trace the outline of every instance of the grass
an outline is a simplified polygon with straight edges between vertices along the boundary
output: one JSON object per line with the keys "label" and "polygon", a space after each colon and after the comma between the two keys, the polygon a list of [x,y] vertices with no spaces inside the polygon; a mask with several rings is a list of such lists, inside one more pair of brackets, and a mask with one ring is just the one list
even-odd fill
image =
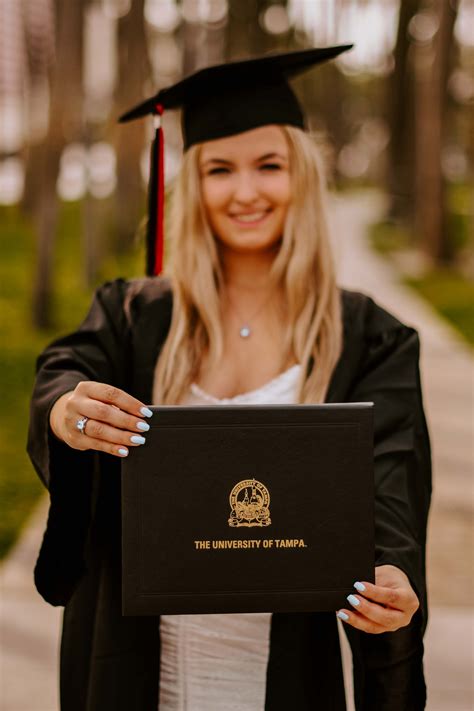
{"label": "grass", "polygon": [[[418,276],[402,274],[403,281],[413,288],[431,304],[435,310],[450,322],[470,344],[474,346],[474,281],[466,276],[455,261],[451,266],[434,266],[422,272]],[[470,198],[469,187],[464,185],[453,185],[449,193],[449,202],[448,229],[455,251],[461,254],[469,249],[469,242]],[[372,226],[370,237],[372,244],[377,251],[385,255],[395,255],[406,250],[413,250],[417,238],[404,226],[388,222],[381,222]]]}
{"label": "grass", "polygon": [[[17,207],[1,207],[0,212],[1,235],[0,286],[0,339],[2,345],[0,359],[0,391],[2,395],[2,406],[0,412],[0,500],[2,509],[0,519],[0,558],[4,557],[16,539],[23,525],[43,490],[25,451],[27,433],[29,400],[34,380],[35,359],[48,342],[60,334],[73,330],[86,313],[93,289],[85,287],[82,279],[81,236],[81,207],[77,202],[61,205],[57,244],[55,248],[54,279],[54,304],[55,326],[45,332],[36,332],[31,323],[31,305],[35,255],[34,230],[20,214]],[[100,275],[99,281],[120,275],[125,277],[141,273],[141,253],[108,260]]]}
{"label": "grass", "polygon": [[408,229],[402,225],[392,222],[387,221],[374,224],[371,229],[370,236],[370,240],[373,247],[380,253],[385,255],[389,255],[395,252],[411,248],[413,244],[412,237]]}
{"label": "grass", "polygon": [[461,333],[470,344],[474,346],[474,282],[467,279],[453,269],[434,269],[421,278],[405,278],[405,282],[417,290],[444,317]]}

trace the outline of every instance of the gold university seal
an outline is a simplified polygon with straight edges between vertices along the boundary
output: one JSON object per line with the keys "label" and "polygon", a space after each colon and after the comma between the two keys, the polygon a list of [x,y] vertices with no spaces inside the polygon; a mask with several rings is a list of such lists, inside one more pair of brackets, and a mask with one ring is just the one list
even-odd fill
{"label": "gold university seal", "polygon": [[228,521],[229,526],[234,527],[244,526],[249,527],[259,526],[261,527],[270,525],[271,521],[269,508],[270,496],[267,488],[260,482],[254,478],[241,481],[233,487],[229,498],[231,511]]}

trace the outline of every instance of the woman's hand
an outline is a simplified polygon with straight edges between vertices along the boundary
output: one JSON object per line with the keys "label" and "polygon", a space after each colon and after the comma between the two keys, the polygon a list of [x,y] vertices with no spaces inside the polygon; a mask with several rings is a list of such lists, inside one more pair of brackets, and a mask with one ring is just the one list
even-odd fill
{"label": "woman's hand", "polygon": [[[74,449],[83,450],[92,449],[109,453],[119,457],[127,457],[129,446],[139,446],[145,443],[143,433],[149,430],[149,425],[140,418],[152,416],[153,412],[138,400],[118,388],[107,384],[90,381],[83,381],[76,386],[75,390],[65,394],[58,399],[51,410],[50,417],[50,426],[56,436]],[[83,418],[87,418],[83,432],[77,429],[77,421]]]}
{"label": "woman's hand", "polygon": [[419,605],[418,599],[405,573],[395,566],[389,565],[383,565],[375,568],[376,585],[366,582],[358,582],[353,585],[359,593],[348,595],[348,600],[351,605],[350,609],[343,609],[336,613],[338,617],[354,627],[365,632],[376,634],[396,630],[409,624]]}

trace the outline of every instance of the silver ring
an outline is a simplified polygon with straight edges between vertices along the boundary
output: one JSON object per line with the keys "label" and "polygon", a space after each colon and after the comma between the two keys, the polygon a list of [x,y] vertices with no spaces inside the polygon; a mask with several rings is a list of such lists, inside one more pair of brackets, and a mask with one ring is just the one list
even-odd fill
{"label": "silver ring", "polygon": [[89,418],[85,416],[76,421],[76,425],[75,425],[77,430],[78,430],[83,434],[85,434],[85,427],[87,422]]}

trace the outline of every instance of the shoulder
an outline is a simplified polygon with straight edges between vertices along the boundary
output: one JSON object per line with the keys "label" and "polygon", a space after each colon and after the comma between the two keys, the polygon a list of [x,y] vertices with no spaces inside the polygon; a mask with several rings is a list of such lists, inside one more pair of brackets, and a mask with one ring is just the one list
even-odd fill
{"label": "shoulder", "polygon": [[368,341],[377,340],[386,336],[404,333],[407,335],[416,333],[415,329],[399,320],[396,316],[381,306],[373,299],[365,293],[349,290],[341,289],[342,312],[345,337],[356,336],[361,337]]}
{"label": "shoulder", "polygon": [[372,298],[366,294],[354,291],[341,290],[343,321],[343,352],[341,356],[341,362],[345,367],[348,362],[356,364],[358,370],[363,374],[383,363],[397,363],[401,368],[404,363],[411,369],[419,362],[420,352],[420,343],[417,331],[412,327],[401,321],[393,314],[381,306]]}
{"label": "shoulder", "polygon": [[96,290],[95,298],[100,301],[105,309],[114,311],[119,310],[129,325],[151,309],[157,308],[171,314],[172,298],[172,292],[170,280],[164,277],[142,277],[144,278],[127,279],[119,278],[104,283]]}

